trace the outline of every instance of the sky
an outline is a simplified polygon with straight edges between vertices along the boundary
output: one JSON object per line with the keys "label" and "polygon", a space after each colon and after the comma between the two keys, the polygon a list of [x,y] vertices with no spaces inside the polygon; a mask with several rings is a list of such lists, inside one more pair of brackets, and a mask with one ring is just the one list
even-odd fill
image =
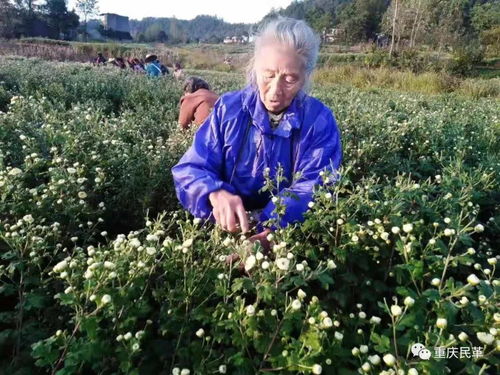
{"label": "sky", "polygon": [[[179,0],[175,1],[161,0],[98,0],[99,13],[115,13],[126,16],[132,19],[141,19],[145,17],[174,17],[189,20],[194,18],[198,15],[210,15],[222,18],[227,22],[234,23],[254,23],[259,21],[273,8],[287,7],[293,0]],[[68,9],[74,9],[75,0],[68,0]]]}

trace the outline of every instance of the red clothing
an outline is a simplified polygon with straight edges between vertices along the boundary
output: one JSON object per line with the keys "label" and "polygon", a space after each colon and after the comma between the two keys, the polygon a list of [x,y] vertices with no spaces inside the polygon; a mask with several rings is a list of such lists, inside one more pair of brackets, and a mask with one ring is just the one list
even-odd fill
{"label": "red clothing", "polygon": [[209,115],[218,97],[218,95],[206,89],[199,89],[193,93],[184,95],[180,101],[179,125],[180,124],[182,128],[188,128],[192,121],[197,125],[201,125]]}

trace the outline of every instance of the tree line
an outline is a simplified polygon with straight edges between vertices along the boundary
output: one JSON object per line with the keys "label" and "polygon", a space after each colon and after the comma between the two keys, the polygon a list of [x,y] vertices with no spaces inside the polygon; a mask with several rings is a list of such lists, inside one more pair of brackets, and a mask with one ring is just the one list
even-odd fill
{"label": "tree line", "polygon": [[[76,0],[75,10],[68,10],[66,0],[47,0],[43,1],[35,0],[0,0],[0,38],[8,38],[31,37],[38,36],[59,39],[70,40],[75,39],[78,34],[85,34],[87,21],[93,16],[97,15],[97,0]],[[83,17],[83,22],[81,22],[79,15]]]}
{"label": "tree line", "polygon": [[[351,44],[373,41],[390,46],[391,52],[407,47],[425,45],[440,49],[477,42],[490,46],[497,51],[500,39],[500,0],[294,0],[288,7],[272,10],[261,21],[280,15],[306,20],[327,41],[332,29],[336,31],[336,42]],[[92,19],[97,13],[97,0],[78,0],[76,6],[77,15],[75,11],[67,9],[66,0],[0,0],[0,38],[17,38],[23,36],[42,36],[58,39],[74,39],[78,33],[86,34],[87,24],[97,24]],[[130,20],[131,34],[137,42],[165,42],[170,44],[195,42],[220,43],[225,37],[240,36],[247,36],[257,29],[258,24],[230,24],[217,17],[202,15],[190,20],[181,20],[174,18],[156,18],[150,17],[139,20]]]}
{"label": "tree line", "polygon": [[498,45],[500,33],[500,0],[301,0],[294,0],[289,6],[283,9],[273,9],[263,20],[278,15],[282,15],[306,20],[315,29],[325,37],[330,29],[336,28],[341,36],[341,40],[347,44],[371,41],[376,41],[385,36],[390,46],[394,49],[405,46],[412,47],[419,45],[427,45],[441,49],[446,46],[455,46],[470,43],[477,40]]}
{"label": "tree line", "polygon": [[242,23],[236,24],[227,23],[222,19],[214,16],[200,15],[191,20],[181,20],[174,18],[145,18],[141,20],[130,20],[131,33],[136,41],[143,42],[154,42],[152,41],[167,42],[172,44],[179,43],[194,42],[217,43],[222,42],[225,37],[248,35],[251,25]]}

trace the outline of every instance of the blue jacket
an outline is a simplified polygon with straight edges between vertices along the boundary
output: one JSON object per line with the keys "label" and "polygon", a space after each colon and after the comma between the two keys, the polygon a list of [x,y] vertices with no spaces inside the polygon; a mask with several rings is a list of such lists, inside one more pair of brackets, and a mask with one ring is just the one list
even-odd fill
{"label": "blue jacket", "polygon": [[[257,89],[249,86],[242,90],[225,94],[218,99],[211,114],[200,127],[196,134],[192,145],[172,170],[177,195],[182,205],[196,217],[207,218],[211,215],[212,208],[208,198],[210,193],[222,189],[240,196],[247,210],[262,209],[260,220],[262,222],[269,219],[275,206],[268,193],[259,193],[265,182],[263,174],[265,167],[270,168],[270,176],[274,179],[278,165],[282,165],[287,181],[281,184],[279,193],[281,197],[285,191],[293,193],[296,197],[284,197],[283,201],[286,207],[286,212],[281,218],[280,225],[284,227],[289,223],[303,220],[303,215],[312,199],[314,186],[321,183],[320,171],[327,169],[335,175],[342,158],[340,134],[331,110],[318,100],[300,91],[289,106],[276,129],[271,128],[268,113],[260,99]],[[297,171],[302,171],[302,177],[292,183],[292,177]]]}
{"label": "blue jacket", "polygon": [[146,72],[148,76],[154,77],[158,76],[162,76],[162,73],[161,68],[159,64],[155,62],[151,62],[146,65]]}

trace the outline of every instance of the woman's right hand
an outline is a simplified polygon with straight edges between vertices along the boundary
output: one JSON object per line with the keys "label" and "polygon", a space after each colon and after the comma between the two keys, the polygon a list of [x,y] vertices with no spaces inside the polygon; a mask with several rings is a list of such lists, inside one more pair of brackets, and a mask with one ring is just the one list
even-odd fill
{"label": "woman's right hand", "polygon": [[221,226],[223,230],[235,233],[238,229],[239,226],[243,234],[249,231],[249,227],[248,218],[242,201],[239,196],[232,194],[225,190],[223,189],[210,193],[209,200],[213,208],[213,213],[217,224]]}

